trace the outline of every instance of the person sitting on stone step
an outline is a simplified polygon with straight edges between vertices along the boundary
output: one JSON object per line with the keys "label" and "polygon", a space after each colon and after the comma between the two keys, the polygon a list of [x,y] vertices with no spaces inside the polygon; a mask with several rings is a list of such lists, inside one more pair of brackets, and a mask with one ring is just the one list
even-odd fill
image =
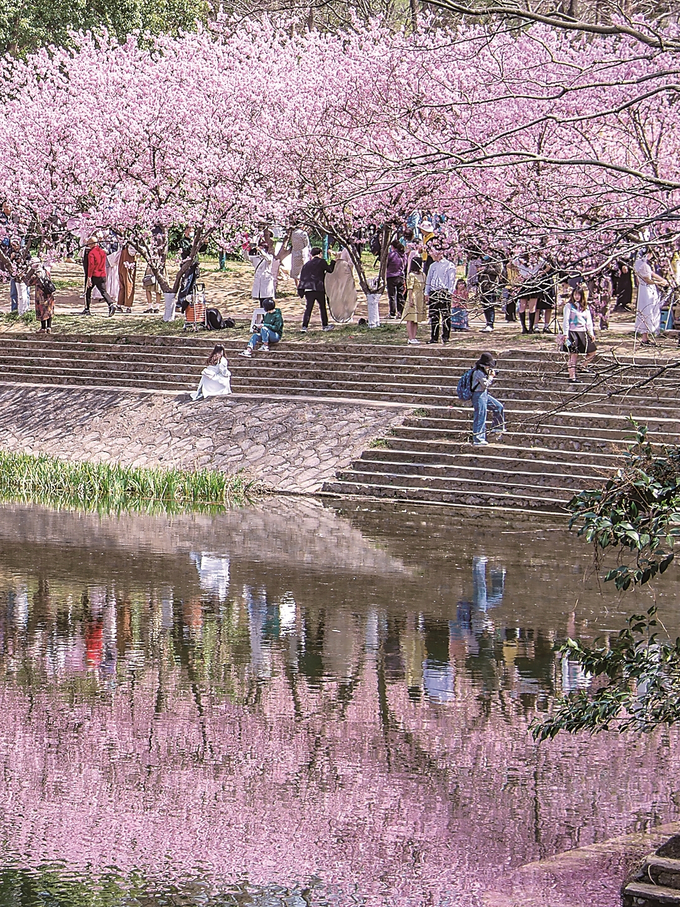
{"label": "person sitting on stone step", "polygon": [[214,348],[206,363],[206,367],[203,369],[201,379],[196,392],[191,395],[191,399],[195,401],[218,395],[227,395],[232,393],[230,382],[231,374],[228,368],[228,362],[225,356],[225,348],[218,343]]}
{"label": "person sitting on stone step", "polygon": [[275,306],[274,300],[270,299],[263,302],[265,313],[262,324],[254,328],[253,333],[245,350],[240,355],[244,357],[250,357],[260,343],[262,352],[269,352],[271,344],[276,344],[281,340],[284,324],[283,317],[280,309]]}

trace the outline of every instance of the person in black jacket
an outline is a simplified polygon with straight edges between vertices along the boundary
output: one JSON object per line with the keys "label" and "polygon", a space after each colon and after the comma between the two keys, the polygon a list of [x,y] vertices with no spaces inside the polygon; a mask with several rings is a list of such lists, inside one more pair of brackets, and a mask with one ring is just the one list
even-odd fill
{"label": "person in black jacket", "polygon": [[316,246],[311,249],[311,259],[302,266],[298,286],[298,297],[306,299],[306,306],[302,324],[301,332],[306,333],[313,309],[314,303],[318,303],[322,325],[324,331],[332,330],[333,326],[328,323],[324,280],[325,274],[333,272],[335,265],[335,259],[329,263],[322,257],[322,249]]}

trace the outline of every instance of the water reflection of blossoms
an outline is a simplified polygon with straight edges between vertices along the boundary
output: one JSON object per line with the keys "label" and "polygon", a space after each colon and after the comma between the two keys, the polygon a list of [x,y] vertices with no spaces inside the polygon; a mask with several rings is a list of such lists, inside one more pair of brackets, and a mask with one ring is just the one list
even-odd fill
{"label": "water reflection of blossoms", "polygon": [[129,591],[116,582],[81,587],[52,584],[45,577],[13,579],[4,590],[0,627],[2,665],[6,674],[19,674],[28,659],[45,677],[60,681],[72,676],[86,678],[99,690],[113,689],[132,673],[160,660],[180,667],[208,687],[248,701],[255,685],[269,682],[278,673],[305,679],[312,688],[334,683],[349,692],[365,667],[373,666],[389,684],[404,684],[411,702],[447,703],[457,697],[456,676],[461,672],[472,679],[483,699],[507,690],[530,706],[558,688],[566,691],[588,683],[585,677],[574,678],[570,666],[557,663],[553,651],[554,636],[531,628],[512,626],[494,617],[504,598],[506,570],[483,555],[473,556],[468,598],[459,599],[448,620],[422,610],[391,612],[373,603],[346,602],[343,610],[326,605],[314,590],[296,596],[289,589],[270,591],[264,582],[232,582],[229,557],[207,552],[190,553],[198,582],[196,594],[159,583]]}

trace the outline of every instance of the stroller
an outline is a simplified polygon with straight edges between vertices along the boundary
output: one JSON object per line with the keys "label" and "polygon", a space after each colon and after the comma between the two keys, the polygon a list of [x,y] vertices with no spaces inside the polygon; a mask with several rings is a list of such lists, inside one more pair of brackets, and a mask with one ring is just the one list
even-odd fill
{"label": "stroller", "polygon": [[205,285],[202,283],[194,283],[192,294],[184,310],[185,319],[183,328],[185,331],[188,326],[192,326],[195,333],[200,327],[207,328],[206,314]]}

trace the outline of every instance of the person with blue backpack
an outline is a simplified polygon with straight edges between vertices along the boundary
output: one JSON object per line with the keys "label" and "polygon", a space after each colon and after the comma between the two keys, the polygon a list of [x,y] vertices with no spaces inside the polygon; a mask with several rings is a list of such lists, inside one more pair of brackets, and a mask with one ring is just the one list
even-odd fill
{"label": "person with blue backpack", "polygon": [[492,354],[488,352],[483,352],[474,366],[463,374],[458,383],[457,394],[460,399],[473,402],[473,446],[486,446],[490,443],[486,440],[486,424],[488,411],[492,412],[492,419],[490,431],[496,433],[498,439],[505,430],[504,408],[502,404],[489,393],[489,389],[496,375],[496,362]]}

